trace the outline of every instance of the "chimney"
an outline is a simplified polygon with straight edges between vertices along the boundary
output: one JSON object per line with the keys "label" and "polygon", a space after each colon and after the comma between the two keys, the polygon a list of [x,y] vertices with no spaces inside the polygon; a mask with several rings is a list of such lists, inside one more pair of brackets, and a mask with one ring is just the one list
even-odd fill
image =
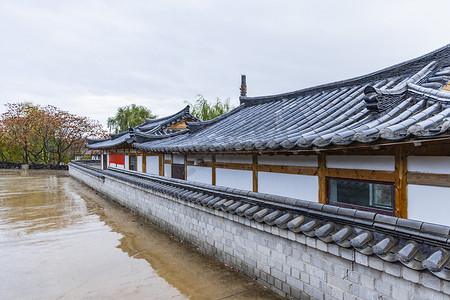
{"label": "chimney", "polygon": [[246,75],[242,74],[241,77],[240,95],[242,97],[246,97],[247,95],[247,90],[246,79]]}

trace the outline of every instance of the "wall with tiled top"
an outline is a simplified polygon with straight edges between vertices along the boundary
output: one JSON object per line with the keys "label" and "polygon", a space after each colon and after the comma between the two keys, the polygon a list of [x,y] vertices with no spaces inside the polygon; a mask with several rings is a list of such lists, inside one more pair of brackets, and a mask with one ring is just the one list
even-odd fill
{"label": "wall with tiled top", "polygon": [[326,243],[321,240],[235,215],[221,210],[217,210],[146,189],[122,180],[107,176],[102,179],[76,168],[70,168],[70,174],[95,189],[132,210],[219,260],[235,267],[282,296],[297,299],[303,298],[324,299],[442,299],[450,296],[450,283],[425,272],[417,272],[398,263],[391,263],[372,256],[366,256],[350,248],[344,248],[332,243]]}

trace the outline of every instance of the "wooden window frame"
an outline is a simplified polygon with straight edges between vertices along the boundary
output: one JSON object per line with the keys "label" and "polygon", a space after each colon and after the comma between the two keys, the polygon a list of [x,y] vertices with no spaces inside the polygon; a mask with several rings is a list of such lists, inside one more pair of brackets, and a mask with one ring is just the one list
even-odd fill
{"label": "wooden window frame", "polygon": [[[396,212],[397,203],[396,202],[395,183],[393,182],[380,181],[368,180],[355,179],[351,178],[333,177],[325,177],[326,185],[326,197],[327,195],[326,203],[330,205],[348,208],[372,212],[385,215],[395,216]],[[392,210],[388,211],[365,206],[361,205],[348,204],[335,202],[330,202],[330,194],[331,190],[330,185],[330,180],[335,180],[351,182],[362,182],[367,183],[388,185],[392,186]]]}

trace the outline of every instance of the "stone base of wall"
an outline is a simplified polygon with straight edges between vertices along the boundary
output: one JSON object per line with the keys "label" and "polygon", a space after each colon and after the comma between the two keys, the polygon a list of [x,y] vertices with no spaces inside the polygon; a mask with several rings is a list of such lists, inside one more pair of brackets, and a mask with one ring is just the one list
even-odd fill
{"label": "stone base of wall", "polygon": [[364,255],[352,249],[345,248],[300,234],[264,224],[228,213],[202,206],[137,186],[125,181],[106,176],[103,178],[84,172],[79,168],[70,167],[69,174],[74,177],[180,238],[221,261],[243,272],[260,283],[284,297],[301,299],[448,299],[450,294],[450,283],[428,273],[415,271],[405,267],[398,263],[388,263],[378,258]]}

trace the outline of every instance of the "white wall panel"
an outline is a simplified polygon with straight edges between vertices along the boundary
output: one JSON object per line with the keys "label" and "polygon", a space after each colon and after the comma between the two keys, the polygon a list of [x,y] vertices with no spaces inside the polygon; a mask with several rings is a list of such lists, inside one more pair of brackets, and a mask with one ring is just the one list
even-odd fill
{"label": "white wall panel", "polygon": [[316,176],[288,174],[265,172],[258,172],[258,192],[290,197],[314,202],[318,202],[318,177]]}
{"label": "white wall panel", "polygon": [[164,160],[171,160],[172,156],[171,154],[164,154]]}
{"label": "white wall panel", "polygon": [[171,164],[164,164],[164,176],[167,177],[171,177]]}
{"label": "white wall panel", "polygon": [[142,172],[142,156],[137,156],[137,171]]}
{"label": "white wall panel", "polygon": [[409,156],[407,160],[408,171],[417,172],[429,173],[446,174],[450,174],[450,157],[440,156]]}
{"label": "white wall panel", "polygon": [[244,190],[248,190],[252,191],[253,189],[252,171],[238,170],[225,169],[217,168],[216,171],[216,185],[221,186],[236,188]]}
{"label": "white wall panel", "polygon": [[212,160],[212,155],[188,155],[187,158],[188,161],[194,161],[198,160],[203,159],[204,162],[211,162]]}
{"label": "white wall panel", "polygon": [[146,156],[146,173],[155,174],[155,175],[159,175],[159,156]]}
{"label": "white wall panel", "polygon": [[129,155],[125,155],[125,164],[124,169],[129,170]]}
{"label": "white wall panel", "polygon": [[184,156],[182,155],[173,155],[173,162],[171,163],[176,164],[184,164]]}
{"label": "white wall panel", "polygon": [[417,185],[408,184],[407,188],[408,198],[408,218],[422,221],[450,226],[450,216],[449,212],[450,202],[450,188],[446,187],[441,187]]}
{"label": "white wall panel", "polygon": [[312,155],[308,156],[304,155],[292,155],[288,156],[282,155],[272,155],[274,156],[266,155],[258,156],[258,164],[273,165],[299,166],[306,167],[318,167],[318,159],[316,155]]}
{"label": "white wall panel", "polygon": [[212,184],[212,168],[208,167],[188,166],[187,167],[187,180],[205,183],[210,184]]}
{"label": "white wall panel", "polygon": [[395,156],[364,156],[342,155],[331,155],[326,157],[326,164],[328,168],[358,169],[374,170],[387,171],[395,171]]}
{"label": "white wall panel", "polygon": [[222,162],[237,163],[248,164],[252,164],[252,156],[250,155],[216,155],[216,162]]}

